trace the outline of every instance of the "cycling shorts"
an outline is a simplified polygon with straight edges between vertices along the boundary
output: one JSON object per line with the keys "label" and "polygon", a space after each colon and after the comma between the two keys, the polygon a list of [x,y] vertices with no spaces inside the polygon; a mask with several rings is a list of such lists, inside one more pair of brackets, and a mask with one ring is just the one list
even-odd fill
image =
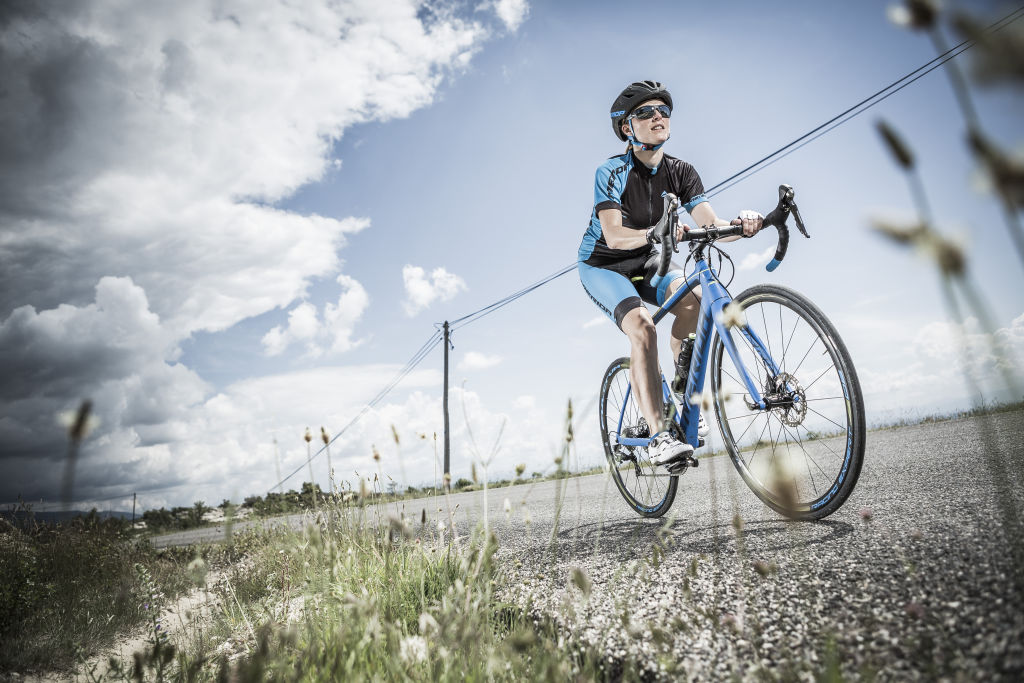
{"label": "cycling shorts", "polygon": [[620,329],[625,315],[645,302],[659,306],[665,301],[670,284],[680,278],[685,279],[685,272],[674,263],[670,265],[669,272],[654,285],[661,254],[653,249],[649,255],[639,258],[632,258],[598,267],[579,261],[577,265],[581,282],[586,292],[598,307],[615,322]]}

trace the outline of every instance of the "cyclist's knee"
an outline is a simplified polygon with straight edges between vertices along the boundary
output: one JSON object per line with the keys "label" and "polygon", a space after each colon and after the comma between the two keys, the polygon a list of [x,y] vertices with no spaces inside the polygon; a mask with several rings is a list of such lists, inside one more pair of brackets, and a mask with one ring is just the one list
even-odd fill
{"label": "cyclist's knee", "polygon": [[656,328],[649,312],[644,308],[637,308],[630,311],[623,319],[621,327],[623,331],[629,338],[632,344],[640,344],[645,346],[649,346],[656,343]]}

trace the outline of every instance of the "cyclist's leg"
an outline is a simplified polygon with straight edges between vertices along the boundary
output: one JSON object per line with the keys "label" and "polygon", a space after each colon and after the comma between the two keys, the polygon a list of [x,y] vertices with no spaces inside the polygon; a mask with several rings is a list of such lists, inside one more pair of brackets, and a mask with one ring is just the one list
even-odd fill
{"label": "cyclist's leg", "polygon": [[[685,285],[685,271],[673,262],[668,272],[663,278],[657,279],[658,257],[657,254],[645,263],[642,282],[637,283],[637,289],[644,301],[659,306],[676,292],[678,287]],[[683,339],[696,330],[700,306],[700,287],[698,286],[678,302],[671,310],[674,318],[671,330],[670,346],[674,358],[678,356]]]}
{"label": "cyclist's leg", "polygon": [[[685,296],[671,309],[674,319],[671,328],[671,336],[670,343],[673,353],[673,358],[678,356],[682,342],[688,335],[695,332],[700,308],[701,287],[697,286],[690,293]],[[666,300],[674,294],[678,287],[685,285],[685,276],[682,270],[674,272],[679,274],[670,284],[665,297]],[[670,271],[669,276],[674,274]]]}
{"label": "cyclist's leg", "polygon": [[578,268],[582,285],[592,300],[629,338],[631,347],[630,360],[631,385],[641,412],[653,432],[660,431],[663,408],[657,357],[657,337],[652,317],[644,305],[634,285],[628,277],[612,270],[593,266],[580,262]]}

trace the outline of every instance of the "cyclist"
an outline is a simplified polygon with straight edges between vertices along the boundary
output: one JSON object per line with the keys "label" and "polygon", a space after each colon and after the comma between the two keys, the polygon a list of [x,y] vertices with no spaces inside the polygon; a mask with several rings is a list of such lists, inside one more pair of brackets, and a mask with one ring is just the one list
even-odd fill
{"label": "cyclist", "polygon": [[[627,335],[631,346],[631,383],[646,424],[661,426],[648,447],[653,464],[666,465],[692,455],[693,446],[680,441],[664,428],[662,395],[659,379],[656,330],[651,315],[643,301],[659,306],[685,281],[685,272],[673,263],[665,278],[656,278],[658,262],[655,228],[663,213],[663,192],[677,195],[683,207],[700,226],[743,225],[744,236],[751,236],[762,228],[762,216],[755,211],[742,211],[732,222],[718,218],[705,196],[701,179],[692,165],[661,151],[669,137],[673,100],[667,89],[659,82],[649,80],[630,84],[614,100],[610,112],[613,131],[627,146],[625,152],[607,159],[596,171],[594,207],[578,253],[578,270],[583,287],[592,300]],[[700,293],[698,288],[671,309],[674,316],[670,343],[674,358],[678,358],[683,340],[696,329]],[[700,433],[707,433],[701,416]],[[678,238],[687,229],[680,223]]]}

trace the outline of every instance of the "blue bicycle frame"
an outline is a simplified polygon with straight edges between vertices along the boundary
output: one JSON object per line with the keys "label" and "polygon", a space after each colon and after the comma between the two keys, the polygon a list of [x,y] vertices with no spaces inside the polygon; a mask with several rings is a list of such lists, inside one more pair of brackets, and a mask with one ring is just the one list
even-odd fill
{"label": "blue bicycle frame", "polygon": [[[767,406],[756,384],[740,359],[737,349],[727,326],[722,320],[723,310],[733,299],[718,279],[718,275],[705,257],[696,258],[694,272],[686,278],[685,286],[679,286],[675,292],[652,316],[656,325],[677,302],[699,285],[703,290],[692,359],[687,379],[682,410],[676,410],[673,417],[680,427],[686,441],[695,447],[699,442],[697,433],[700,405],[691,398],[702,393],[711,349],[712,327],[716,330],[741,377],[754,405],[765,411]],[[766,347],[749,326],[736,327],[774,375],[780,371]],[[642,438],[621,437],[623,418],[632,388],[630,384],[623,402],[616,431],[616,441],[623,446],[647,447],[653,436]],[[661,378],[664,403],[675,405],[675,400],[663,374]]]}

